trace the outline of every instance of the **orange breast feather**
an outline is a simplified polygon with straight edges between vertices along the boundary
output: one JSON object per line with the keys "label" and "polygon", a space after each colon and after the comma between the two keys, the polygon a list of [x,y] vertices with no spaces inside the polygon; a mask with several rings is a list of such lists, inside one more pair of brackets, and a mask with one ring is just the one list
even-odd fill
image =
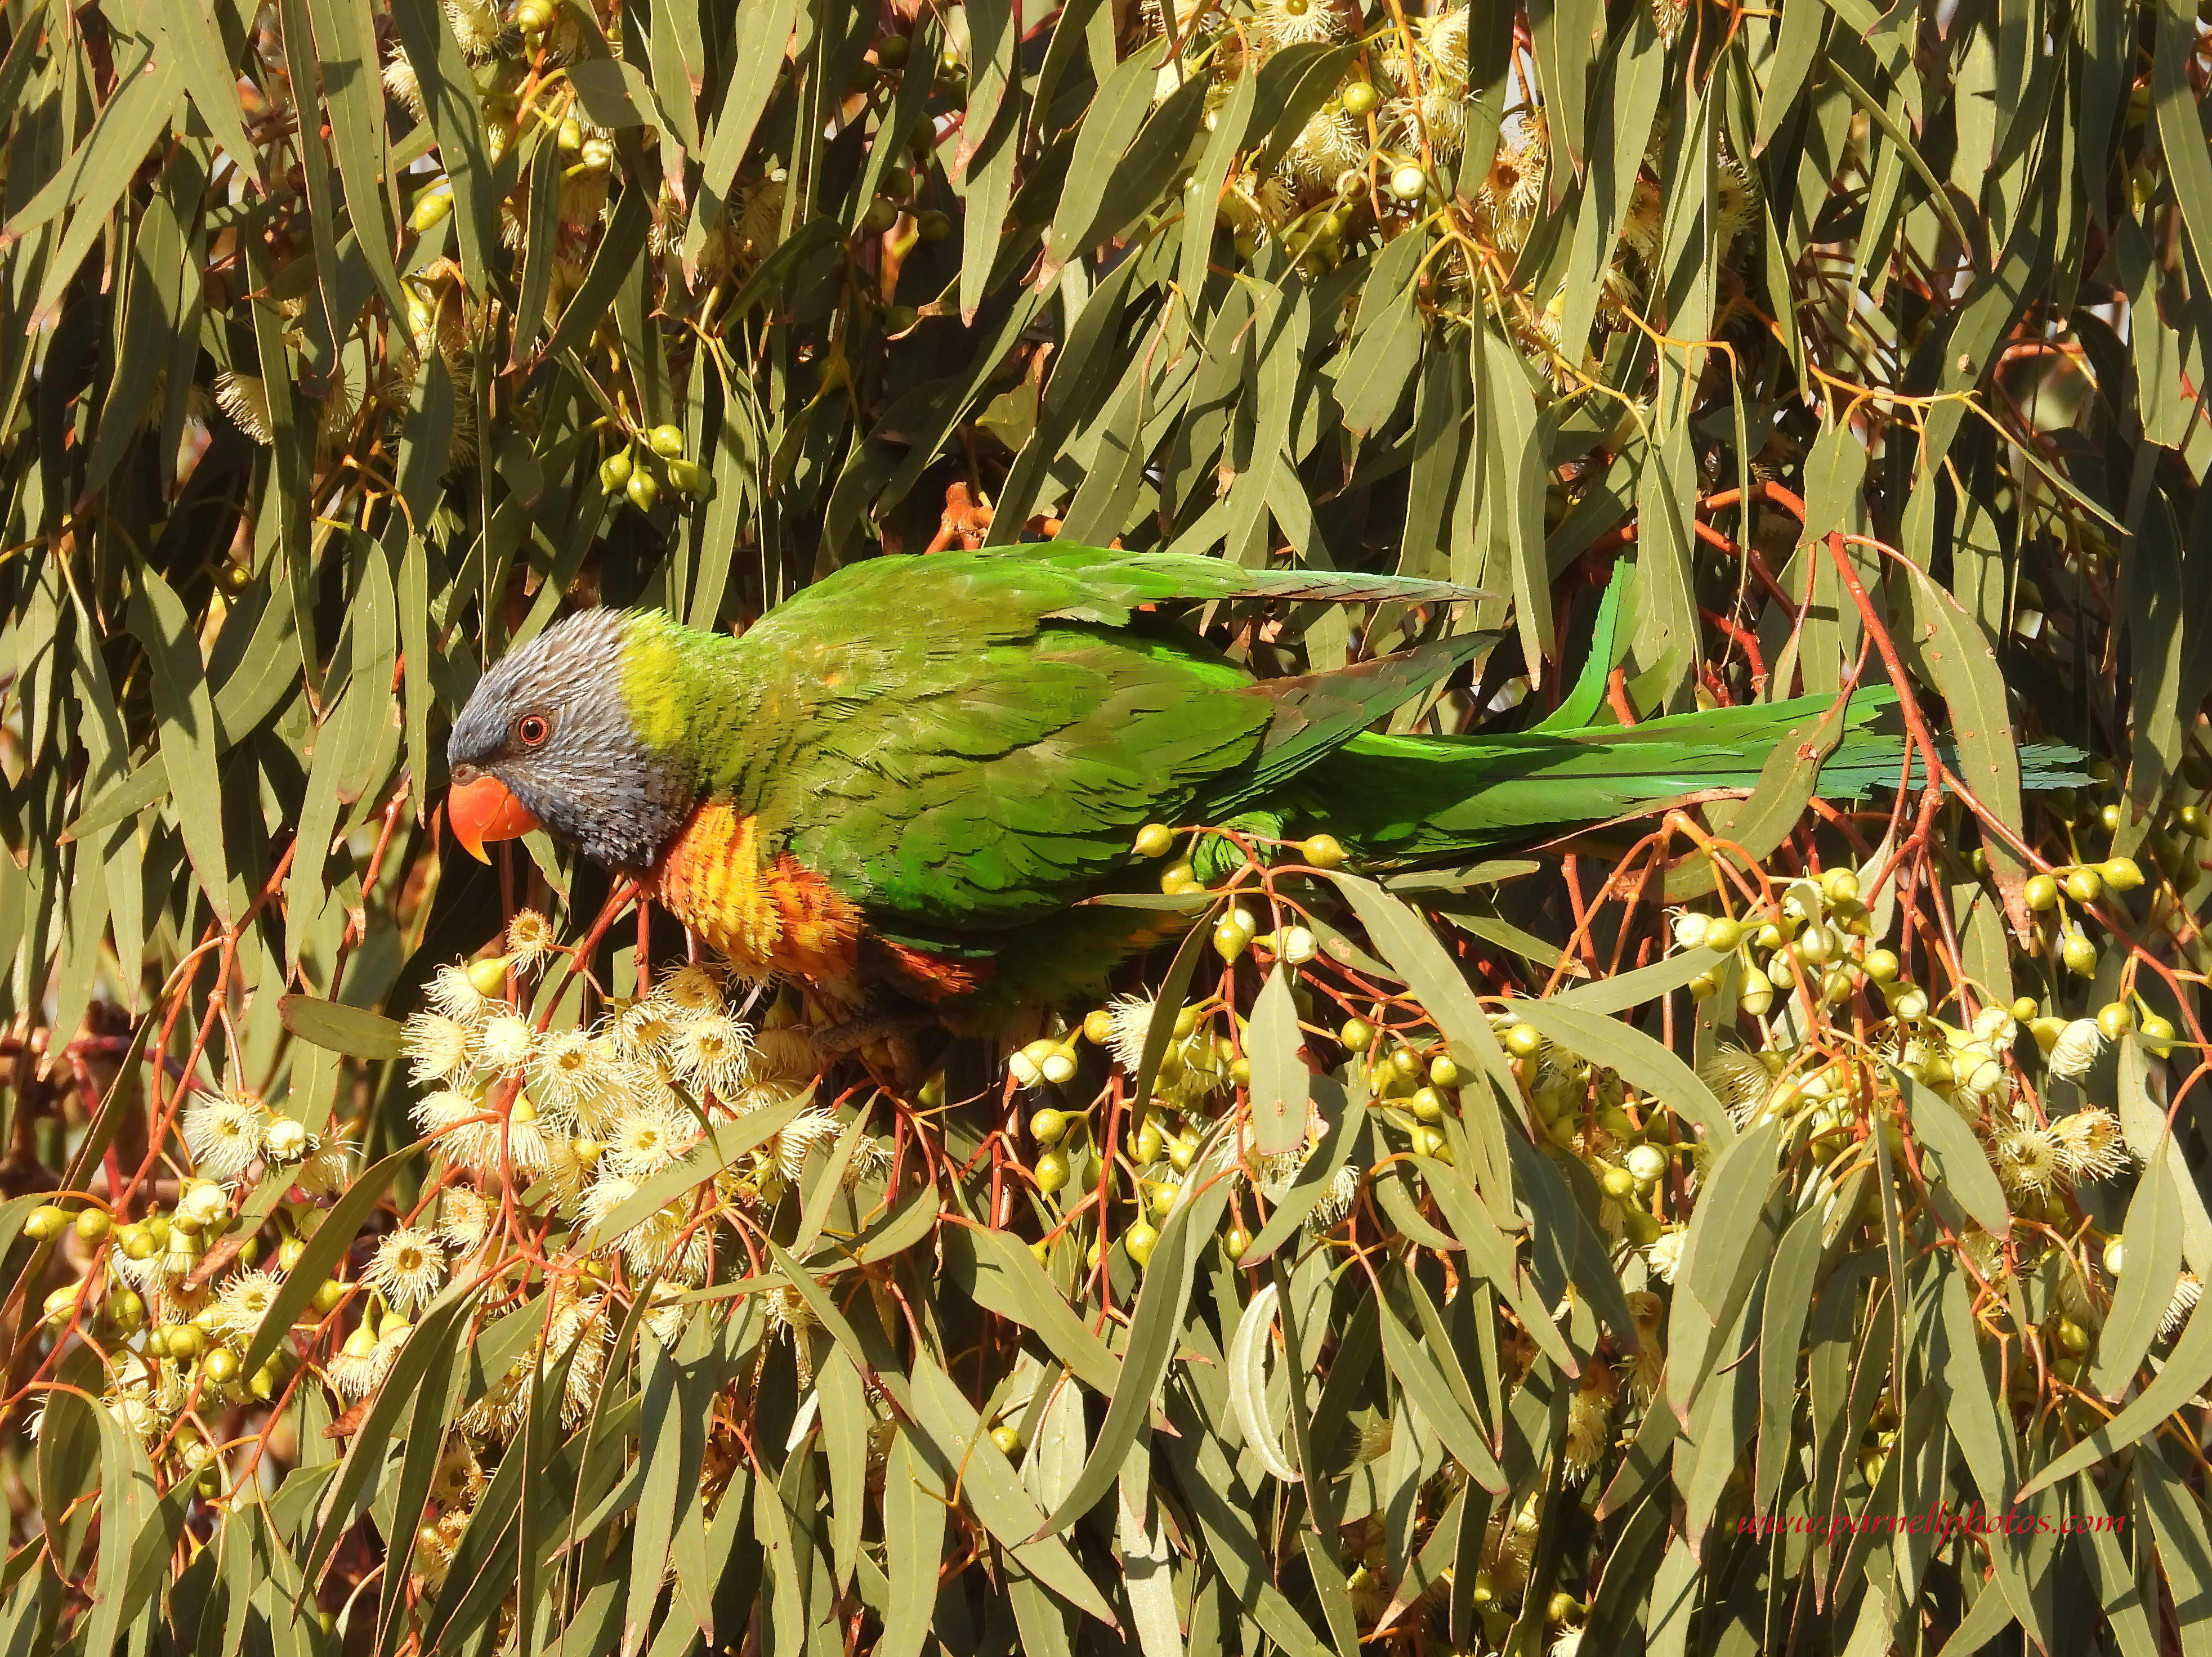
{"label": "orange breast feather", "polygon": [[858,908],[785,852],[766,858],[753,820],[726,805],[708,804],[696,808],[654,872],[654,895],[677,917],[741,968],[753,973],[781,972],[822,981],[848,979],[855,966],[862,924]]}

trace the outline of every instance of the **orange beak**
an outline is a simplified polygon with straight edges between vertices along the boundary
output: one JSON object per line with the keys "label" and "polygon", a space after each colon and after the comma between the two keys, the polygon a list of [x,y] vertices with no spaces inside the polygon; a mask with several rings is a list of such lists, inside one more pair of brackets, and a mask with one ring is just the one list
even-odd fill
{"label": "orange beak", "polygon": [[447,822],[458,843],[480,862],[489,863],[485,842],[513,839],[540,827],[538,819],[497,777],[485,773],[469,783],[449,789],[447,804]]}

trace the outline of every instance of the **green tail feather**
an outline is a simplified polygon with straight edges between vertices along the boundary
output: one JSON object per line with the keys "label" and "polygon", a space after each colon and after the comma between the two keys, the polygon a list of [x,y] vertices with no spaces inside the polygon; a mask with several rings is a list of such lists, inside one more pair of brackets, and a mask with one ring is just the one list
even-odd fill
{"label": "green tail feather", "polygon": [[[1527,732],[1449,737],[1358,734],[1299,776],[1293,791],[1300,804],[1358,856],[1391,862],[1450,855],[1646,810],[1703,791],[1751,789],[1777,746],[1808,741],[1834,703],[1827,695],[1671,715],[1631,726],[1593,725],[1604,709],[1606,683],[1618,655],[1626,567],[1603,595],[1589,657],[1561,706]],[[1821,768],[1819,786],[1826,798],[1855,799],[1898,786],[1906,746],[1901,732],[1870,728],[1897,703],[1894,688],[1881,684],[1856,690],[1844,709],[1845,731]],[[2030,790],[2087,783],[2079,750],[2033,744],[2021,750],[2023,786]],[[1946,763],[1956,762],[1944,741]]]}
{"label": "green tail feather", "polygon": [[[1820,695],[1778,703],[1701,711],[1620,726],[1458,737],[1360,734],[1301,777],[1298,792],[1316,821],[1360,856],[1395,862],[1468,852],[1538,834],[1636,813],[1702,791],[1751,789],[1776,747],[1808,740],[1833,699]],[[1898,785],[1905,745],[1901,734],[1868,728],[1896,702],[1894,690],[1879,686],[1855,692],[1845,711],[1846,732],[1820,769],[1820,789],[1826,798],[1855,799]],[[2032,744],[2021,750],[2023,786],[2033,790],[2083,782],[2077,750]]]}

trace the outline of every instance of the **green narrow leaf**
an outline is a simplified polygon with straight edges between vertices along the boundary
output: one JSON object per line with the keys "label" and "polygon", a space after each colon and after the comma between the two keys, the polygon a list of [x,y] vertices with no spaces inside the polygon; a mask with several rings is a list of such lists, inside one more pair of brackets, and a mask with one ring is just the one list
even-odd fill
{"label": "green narrow leaf", "polygon": [[[695,1490],[697,1466],[688,1442],[695,1433],[687,1431],[688,1400],[678,1399],[678,1361],[653,1338],[641,1342],[645,1431],[640,1441],[640,1469],[642,1480],[632,1540],[629,1581],[622,1648],[626,1657],[642,1647],[667,1569],[680,1510]],[[692,1423],[703,1450],[704,1421]]]}
{"label": "green narrow leaf", "polygon": [[[131,1558],[143,1533],[161,1524],[153,1467],[137,1435],[105,1408],[97,1410],[100,1451],[100,1523],[94,1591],[85,1622],[84,1645],[87,1651],[108,1652],[123,1627],[136,1620],[142,1605],[154,1603],[160,1582],[152,1572],[134,1580]],[[152,1556],[156,1568],[166,1563],[166,1550]]]}
{"label": "green narrow leaf", "polygon": [[1504,1490],[1507,1481],[1472,1411],[1472,1399],[1455,1397],[1443,1374],[1425,1352],[1420,1332],[1405,1326],[1388,1291],[1379,1297],[1383,1352],[1391,1374],[1412,1405],[1474,1482],[1492,1491]]}
{"label": "green narrow leaf", "polygon": [[[1186,187],[1183,197],[1184,220],[1179,264],[1180,286],[1185,296],[1198,296],[1205,290],[1220,197],[1257,106],[1258,76],[1241,69],[1219,110],[1201,161]],[[1196,297],[1186,297],[1186,305],[1196,306]]]}
{"label": "green narrow leaf", "polygon": [[876,1420],[867,1407],[859,1374],[848,1353],[834,1346],[817,1367],[817,1392],[822,1443],[830,1473],[829,1538],[839,1593],[848,1591],[860,1552],[862,1521],[870,1503],[866,1477],[870,1432]]}
{"label": "green narrow leaf", "polygon": [[1121,1384],[1110,1398],[1107,1414],[1076,1485],[1038,1532],[1039,1537],[1064,1530],[1096,1504],[1111,1486],[1139,1429],[1150,1420],[1156,1395],[1181,1341],[1199,1252],[1209,1243],[1230,1195],[1228,1182],[1218,1180],[1190,1191],[1196,1173],[1160,1230],[1131,1315],[1128,1343],[1124,1350]]}
{"label": "green narrow leaf", "polygon": [[1110,1605],[1057,1536],[964,1395],[942,1369],[927,1358],[917,1357],[912,1369],[912,1397],[919,1420],[942,1454],[952,1458],[952,1466],[937,1469],[942,1474],[957,1473],[960,1490],[985,1527],[1007,1546],[1011,1555],[1026,1570],[1078,1608],[1111,1627],[1118,1626]]}
{"label": "green narrow leaf", "polygon": [[[1897,604],[1898,620],[1892,631],[1901,659],[1942,696],[1949,713],[1948,736],[1955,746],[1958,778],[1985,809],[2015,836],[2023,839],[2019,753],[2007,704],[2006,687],[1988,636],[1953,598],[1917,570],[1909,570],[1889,590]],[[1992,877],[2020,930],[2024,931],[2027,911],[2019,893],[2027,873],[2016,853],[1999,835],[1984,835],[1982,841]]]}
{"label": "green narrow leaf", "polygon": [[390,15],[416,76],[438,145],[439,159],[453,186],[453,215],[463,269],[471,290],[483,294],[491,288],[490,257],[498,247],[493,170],[486,149],[481,95],[469,63],[446,23],[437,0],[391,0]]}
{"label": "green narrow leaf", "polygon": [[302,1040],[325,1049],[373,1061],[389,1060],[399,1055],[403,1029],[397,1022],[370,1011],[300,994],[283,996],[278,1005],[283,1026]]}
{"label": "green narrow leaf", "polygon": [[228,925],[234,914],[216,765],[216,728],[193,624],[174,592],[152,567],[141,564],[131,607],[131,628],[146,650],[152,671],[154,704],[168,786],[174,800],[185,848],[206,900],[218,919]]}
{"label": "green narrow leaf", "polygon": [[1945,1187],[1992,1237],[2009,1235],[2012,1217],[2002,1187],[1978,1136],[1948,1102],[1911,1076],[1898,1071],[1898,1081],[1908,1097],[1914,1135],[1920,1142]]}
{"label": "green narrow leaf", "polygon": [[1398,409],[1418,372],[1426,331],[1417,303],[1416,283],[1424,249],[1417,240],[1401,236],[1388,243],[1375,258],[1364,283],[1350,346],[1334,386],[1346,428],[1363,436],[1382,424]]}
{"label": "green narrow leaf", "polygon": [[1027,1247],[1011,1234],[996,1228],[963,1229],[963,1235],[973,1250],[975,1265],[974,1296],[977,1302],[1031,1329],[1069,1373],[1101,1396],[1114,1396],[1121,1382],[1121,1363],[1061,1296]]}
{"label": "green narrow leaf", "polygon": [[2140,1181],[2127,1209],[2124,1225],[2125,1258],[2098,1342],[2091,1373],[2093,1383],[2108,1399],[2118,1400],[2133,1383],[2156,1338],[2184,1263],[2184,1229],[2176,1181],[2154,1167]]}
{"label": "green narrow leaf", "polygon": [[406,297],[394,259],[387,189],[393,172],[389,152],[374,12],[343,0],[307,0],[324,100],[330,116],[331,147],[345,190],[348,219],[377,288],[395,317],[406,317]]}
{"label": "green narrow leaf", "polygon": [[927,1642],[937,1598],[939,1566],[942,1553],[945,1510],[940,1495],[922,1484],[921,1464],[905,1432],[896,1434],[885,1462],[883,1514],[890,1591],[882,1633],[875,1648],[877,1657],[920,1657]]}
{"label": "green narrow leaf", "polygon": [[787,1100],[756,1108],[735,1121],[717,1123],[708,1129],[703,1139],[683,1161],[655,1174],[594,1226],[584,1246],[586,1253],[596,1253],[672,1200],[691,1193],[711,1173],[731,1165],[739,1156],[773,1137],[811,1102],[811,1089]]}
{"label": "green narrow leaf", "polygon": [[1254,1155],[1269,1158],[1294,1152],[1304,1144],[1310,1096],[1310,1077],[1301,1054],[1303,1041],[1287,977],[1279,962],[1270,973],[1253,1005],[1246,1035],[1246,1052],[1251,1071],[1249,1093]]}
{"label": "green narrow leaf", "polygon": [[258,172],[258,155],[244,126],[238,80],[216,19],[204,6],[181,6],[154,9],[149,18],[161,29],[170,53],[177,58],[184,87],[194,107],[209,124],[217,145],[248,175]]}
{"label": "green narrow leaf", "polygon": [[410,1145],[363,1169],[333,1205],[301,1254],[297,1265],[283,1283],[240,1362],[241,1373],[251,1376],[267,1361],[301,1314],[307,1308],[319,1285],[327,1279],[350,1247],[362,1224],[402,1168],[416,1159],[416,1149]]}
{"label": "green narrow leaf", "polygon": [[119,72],[115,90],[84,142],[0,233],[1,252],[43,224],[59,218],[62,229],[30,313],[31,328],[40,331],[54,325],[54,307],[94,242],[108,228],[135,173],[173,116],[181,94],[180,77],[168,54],[141,58]]}
{"label": "green narrow leaf", "polygon": [[[1248,1243],[1237,1263],[1249,1266],[1270,1258],[1296,1231],[1334,1184],[1338,1174],[1352,1158],[1364,1124],[1350,1114],[1353,1096],[1333,1077],[1307,1075],[1303,1078],[1321,1117],[1324,1131],[1312,1152],[1305,1157],[1288,1188],[1283,1191],[1264,1223]],[[1298,1129],[1302,1135],[1306,1118],[1302,1110]]]}
{"label": "green narrow leaf", "polygon": [[1692,1120],[1710,1144],[1724,1148],[1737,1138],[1733,1124],[1708,1085],[1667,1047],[1629,1024],[1561,1005],[1559,999],[1523,999],[1512,1002],[1512,1011],[1548,1039],[1589,1061],[1610,1066],[1636,1085]]}
{"label": "green narrow leaf", "polygon": [[[1499,347],[1484,329],[1469,333],[1476,352],[1475,378],[1483,430],[1477,440],[1482,444],[1487,475],[1483,496],[1492,505],[1488,518],[1504,520],[1518,631],[1532,684],[1540,684],[1545,661],[1555,648],[1551,605],[1551,573],[1547,564],[1543,514],[1547,482],[1545,438],[1527,372],[1518,354]],[[1470,501],[1462,508],[1471,514],[1475,504]]]}

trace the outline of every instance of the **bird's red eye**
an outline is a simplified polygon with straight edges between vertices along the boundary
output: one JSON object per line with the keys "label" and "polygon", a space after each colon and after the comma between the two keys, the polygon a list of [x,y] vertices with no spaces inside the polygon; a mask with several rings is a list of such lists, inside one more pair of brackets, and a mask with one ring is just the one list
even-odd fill
{"label": "bird's red eye", "polygon": [[550,723],[544,716],[530,713],[518,720],[515,728],[516,739],[525,747],[534,748],[542,744],[550,734]]}

